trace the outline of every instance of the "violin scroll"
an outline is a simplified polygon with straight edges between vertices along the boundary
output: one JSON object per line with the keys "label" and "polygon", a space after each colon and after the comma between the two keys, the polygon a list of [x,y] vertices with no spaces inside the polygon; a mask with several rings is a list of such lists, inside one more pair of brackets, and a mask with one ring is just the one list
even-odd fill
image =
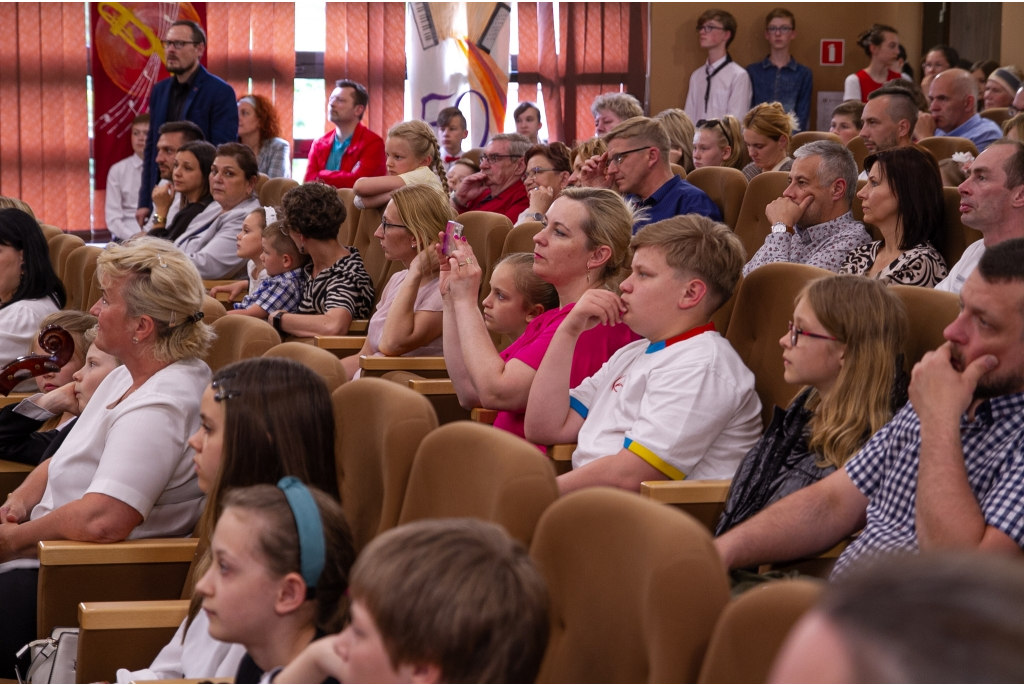
{"label": "violin scroll", "polygon": [[75,349],[74,340],[70,333],[56,325],[50,325],[40,332],[37,341],[41,349],[48,354],[38,354],[19,357],[0,369],[0,395],[7,396],[16,387],[24,381],[44,374],[57,372],[72,359]]}

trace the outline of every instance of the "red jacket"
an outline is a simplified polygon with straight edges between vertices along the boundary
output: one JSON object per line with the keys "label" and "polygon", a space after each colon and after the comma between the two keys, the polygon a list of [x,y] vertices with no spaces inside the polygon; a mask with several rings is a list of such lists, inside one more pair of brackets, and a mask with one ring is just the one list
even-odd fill
{"label": "red jacket", "polygon": [[325,167],[331,152],[336,133],[332,130],[313,142],[308,157],[308,164],[304,179],[305,182],[318,180],[338,188],[352,188],[357,178],[386,176],[384,141],[380,137],[359,122],[352,135],[352,139],[341,160],[340,169],[336,171],[326,170]]}

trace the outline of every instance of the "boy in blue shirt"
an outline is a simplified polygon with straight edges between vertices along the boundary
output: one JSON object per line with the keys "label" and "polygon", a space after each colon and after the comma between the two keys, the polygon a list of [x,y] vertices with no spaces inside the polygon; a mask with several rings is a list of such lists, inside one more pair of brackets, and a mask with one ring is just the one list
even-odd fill
{"label": "boy in blue shirt", "polygon": [[300,254],[293,240],[282,231],[282,222],[275,222],[268,225],[262,232],[262,243],[263,251],[261,256],[267,277],[260,282],[255,290],[234,306],[234,310],[227,313],[247,315],[266,320],[270,312],[277,311],[296,312],[300,303],[304,281],[303,268],[308,257]]}
{"label": "boy in blue shirt", "polygon": [[780,102],[787,112],[795,112],[800,122],[800,131],[810,131],[810,110],[813,76],[809,68],[796,62],[790,53],[789,45],[796,37],[796,18],[788,9],[776,8],[767,14],[765,37],[772,51],[764,60],[750,64],[746,68],[752,84],[752,107],[765,102]]}

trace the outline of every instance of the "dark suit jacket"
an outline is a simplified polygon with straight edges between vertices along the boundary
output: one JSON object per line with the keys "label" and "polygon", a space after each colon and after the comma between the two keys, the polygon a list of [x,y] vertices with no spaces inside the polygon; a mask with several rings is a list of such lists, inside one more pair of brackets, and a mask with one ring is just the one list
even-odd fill
{"label": "dark suit jacket", "polygon": [[12,404],[0,408],[0,459],[35,466],[54,454],[78,419],[71,420],[61,429],[42,432],[36,432],[45,423],[19,414],[13,410],[18,405]]}
{"label": "dark suit jacket", "polygon": [[[191,121],[201,128],[207,141],[216,146],[228,142],[236,142],[238,137],[238,118],[235,92],[231,86],[199,65],[192,89],[182,108],[181,119]],[[159,172],[155,162],[156,148],[160,126],[167,122],[167,109],[169,104],[171,81],[176,77],[172,76],[155,84],[150,95],[149,111],[151,119],[144,155],[144,160],[138,204],[138,208],[152,208],[152,188],[159,182]]]}

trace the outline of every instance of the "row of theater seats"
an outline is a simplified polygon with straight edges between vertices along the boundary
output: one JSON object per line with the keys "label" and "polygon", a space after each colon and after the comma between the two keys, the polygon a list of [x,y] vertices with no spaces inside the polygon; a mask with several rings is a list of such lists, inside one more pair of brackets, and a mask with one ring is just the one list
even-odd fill
{"label": "row of theater seats", "polygon": [[[358,549],[391,527],[426,518],[470,516],[496,522],[527,547],[547,582],[551,601],[551,638],[539,678],[540,682],[762,682],[787,630],[813,602],[821,588],[811,581],[788,582],[756,590],[730,603],[726,574],[713,548],[709,531],[691,516],[627,493],[606,489],[587,490],[559,499],[552,468],[535,448],[503,431],[466,421],[440,426],[428,400],[386,380],[368,378],[338,386],[332,394],[337,432],[336,461],[342,503]],[[80,625],[77,665],[78,682],[112,681],[115,668],[143,668],[170,638],[188,610],[188,579],[197,558],[198,539],[133,541],[106,545],[66,542],[40,542],[39,635],[61,625]],[[290,349],[300,358],[316,349],[296,343]]]}

